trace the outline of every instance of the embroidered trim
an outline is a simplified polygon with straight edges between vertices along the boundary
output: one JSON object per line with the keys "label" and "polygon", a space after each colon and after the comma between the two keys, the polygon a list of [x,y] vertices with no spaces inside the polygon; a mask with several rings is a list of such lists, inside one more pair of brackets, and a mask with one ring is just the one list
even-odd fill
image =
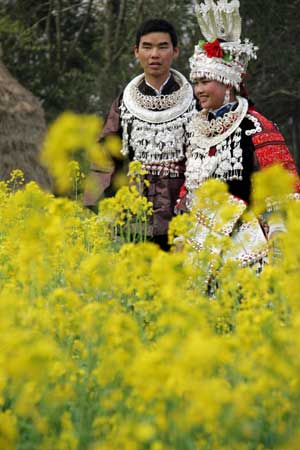
{"label": "embroidered trim", "polygon": [[[208,121],[204,114],[206,115],[205,111],[200,111],[194,118],[191,124],[191,131],[197,141],[201,140],[201,146],[210,147],[214,146],[225,140],[228,137],[237,129],[246,115],[248,108],[248,102],[244,97],[237,96],[238,106],[235,110],[225,114],[226,118],[225,119],[221,118],[215,119]],[[219,133],[216,136],[215,133]]]}
{"label": "embroidered trim", "polygon": [[233,125],[238,117],[237,111],[230,111],[226,113],[221,117],[208,121],[206,117],[206,111],[202,111],[198,114],[202,114],[203,119],[196,121],[195,119],[195,124],[199,132],[207,137],[212,137],[216,135],[219,135],[225,131]]}
{"label": "embroidered trim", "polygon": [[262,131],[262,129],[261,125],[259,121],[256,117],[251,114],[247,114],[246,117],[247,118],[251,121],[253,122],[255,128],[250,130],[246,130],[245,133],[248,136],[250,136]]}
{"label": "embroidered trim", "polygon": [[233,232],[232,236],[231,247],[223,256],[225,261],[230,258],[238,261],[241,267],[251,265],[267,257],[269,252],[268,242],[266,238],[259,222],[252,212],[253,218],[241,223]]}
{"label": "embroidered trim", "polygon": [[228,193],[228,200],[225,204],[232,207],[232,216],[224,225],[222,218],[222,205],[217,212],[214,208],[206,208],[200,209],[196,211],[196,216],[198,223],[204,225],[214,231],[227,236],[231,233],[235,225],[241,216],[247,208],[247,204],[242,200]]}
{"label": "embroidered trim", "polygon": [[228,243],[228,248],[224,249],[221,239],[221,234],[211,229],[206,225],[200,222],[198,223],[193,231],[194,235],[189,241],[195,250],[200,251],[207,247],[207,237],[212,235],[215,239],[215,242],[209,248],[212,253],[221,254],[222,259],[226,261],[230,259],[237,261],[240,267],[251,266],[260,261],[266,263],[269,250],[268,242],[258,221],[252,214],[251,219],[240,223],[237,223],[232,232],[230,241]]}
{"label": "embroidered trim", "polygon": [[177,177],[183,176],[184,172],[185,172],[184,165],[177,163],[175,163],[171,162],[173,163],[153,164],[143,164],[143,169],[144,169],[149,173],[152,175],[165,176],[167,176],[171,178],[179,178]]}
{"label": "embroidered trim", "polygon": [[[155,111],[145,106],[148,101],[148,96],[143,96],[144,100],[143,106],[139,103],[136,97],[136,89],[144,77],[144,73],[134,78],[126,87],[124,91],[123,100],[124,104],[129,112],[134,116],[143,121],[155,124],[168,122],[177,118],[189,109],[194,99],[193,90],[191,86],[183,75],[173,69],[171,70],[180,86],[179,93],[180,98],[167,109]],[[176,96],[171,99],[172,103]]]}
{"label": "embroidered trim", "polygon": [[141,93],[137,85],[132,85],[131,90],[131,95],[132,97],[140,107],[145,108],[148,110],[152,110],[159,111],[168,109],[174,107],[178,104],[183,102],[184,98],[189,94],[190,87],[189,84],[184,84],[181,88],[171,94],[167,95],[145,95]]}

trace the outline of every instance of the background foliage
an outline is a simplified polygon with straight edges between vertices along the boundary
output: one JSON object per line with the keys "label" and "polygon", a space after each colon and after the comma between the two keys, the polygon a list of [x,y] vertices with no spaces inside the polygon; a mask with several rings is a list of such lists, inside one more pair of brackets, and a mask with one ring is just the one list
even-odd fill
{"label": "background foliage", "polygon": [[[193,15],[193,0],[85,0],[43,0],[39,2],[32,0],[3,0],[0,7],[0,39],[3,49],[3,60],[17,79],[42,100],[48,121],[53,120],[58,114],[67,109],[77,112],[95,112],[101,116],[105,115],[113,99],[122,89],[128,80],[140,70],[132,55],[136,27],[142,20],[152,17],[164,17],[174,23],[179,35],[181,54],[175,66],[188,76],[188,59],[193,51],[193,46],[200,37],[198,26]],[[298,164],[300,151],[300,83],[298,74],[300,63],[300,49],[298,37],[300,32],[299,10],[300,0],[292,0],[287,3],[276,0],[255,0],[248,2],[241,0],[241,12],[243,19],[243,35],[252,39],[260,48],[257,61],[249,67],[250,78],[247,83],[251,96],[260,111],[276,122],[281,128]]]}

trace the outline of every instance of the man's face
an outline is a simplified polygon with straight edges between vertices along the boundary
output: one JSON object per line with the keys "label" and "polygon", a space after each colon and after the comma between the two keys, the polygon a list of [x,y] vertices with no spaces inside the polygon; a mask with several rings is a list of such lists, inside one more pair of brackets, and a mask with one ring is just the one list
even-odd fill
{"label": "man's face", "polygon": [[169,33],[161,32],[152,32],[143,36],[142,36],[138,47],[134,49],[136,58],[139,60],[141,65],[144,70],[146,76],[157,77],[157,78],[167,76],[174,58],[176,58],[179,52],[177,47],[174,48]]}

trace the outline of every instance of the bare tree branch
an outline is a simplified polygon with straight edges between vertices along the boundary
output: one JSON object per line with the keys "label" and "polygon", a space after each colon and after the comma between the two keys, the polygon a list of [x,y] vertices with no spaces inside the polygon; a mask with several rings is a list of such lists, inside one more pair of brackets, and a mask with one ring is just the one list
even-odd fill
{"label": "bare tree branch", "polygon": [[61,23],[61,11],[62,5],[61,0],[57,0],[57,11],[55,23],[56,23],[56,40],[57,60],[59,70],[63,69],[62,68],[62,42]]}
{"label": "bare tree branch", "polygon": [[118,44],[120,35],[120,31],[123,25],[126,11],[126,0],[121,0],[120,6],[119,8],[119,12],[117,20],[117,24],[115,32],[115,36],[113,46],[114,52],[118,48]]}
{"label": "bare tree branch", "polygon": [[[131,29],[127,36],[127,40],[125,41],[124,39],[123,43],[119,42],[118,50],[114,50],[116,51],[111,56],[111,62],[110,60],[111,65],[115,63],[121,55],[127,48],[128,50],[128,43],[132,41],[136,32],[136,29]],[[144,3],[143,0],[139,0],[136,7],[137,11],[136,10],[136,14],[137,18],[142,16],[143,8]]]}
{"label": "bare tree branch", "polygon": [[77,46],[82,34],[84,31],[89,20],[93,3],[94,0],[89,0],[87,7],[86,13],[83,19],[80,27],[75,37],[75,38],[71,44],[67,56],[66,54],[65,65],[66,65],[68,61],[71,57],[73,53]]}
{"label": "bare tree branch", "polygon": [[291,92],[287,90],[283,89],[279,89],[269,93],[269,94],[262,97],[265,99],[270,99],[275,97],[281,95],[297,100],[300,100],[300,95],[295,93],[296,92]]}
{"label": "bare tree branch", "polygon": [[48,44],[48,59],[51,63],[52,59],[52,45],[51,26],[51,20],[53,8],[53,0],[50,0],[49,3],[48,13],[46,19],[46,26],[45,30],[47,38]]}

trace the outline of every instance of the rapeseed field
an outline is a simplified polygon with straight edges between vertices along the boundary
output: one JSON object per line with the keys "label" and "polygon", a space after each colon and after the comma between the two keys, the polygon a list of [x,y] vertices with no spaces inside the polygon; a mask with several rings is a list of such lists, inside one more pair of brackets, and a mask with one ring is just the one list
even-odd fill
{"label": "rapeseed field", "polygon": [[[274,213],[274,220],[283,220],[287,231],[271,242],[271,256],[260,275],[250,268],[242,268],[232,261],[224,262],[206,251],[196,252],[188,246],[165,253],[147,240],[147,221],[152,206],[140,194],[138,185],[144,174],[135,162],[130,169],[133,183],[122,187],[116,196],[100,203],[98,215],[84,208],[76,194],[73,199],[44,192],[33,182],[19,189],[23,175],[15,170],[10,181],[0,184],[1,211],[0,216],[0,450],[298,450],[300,446],[300,244],[300,203],[288,196],[292,189],[288,174],[276,167],[255,176],[254,212],[261,212],[270,193],[279,206]],[[97,160],[98,151],[94,144],[99,124],[95,119],[65,115],[49,132],[44,149],[44,157],[62,194],[83,182],[79,165],[71,160],[75,149]],[[192,214],[175,217],[170,229],[170,238],[188,235],[193,222]],[[214,183],[206,185],[204,194],[216,198],[216,187]],[[117,155],[117,142],[111,142],[108,150]]]}

